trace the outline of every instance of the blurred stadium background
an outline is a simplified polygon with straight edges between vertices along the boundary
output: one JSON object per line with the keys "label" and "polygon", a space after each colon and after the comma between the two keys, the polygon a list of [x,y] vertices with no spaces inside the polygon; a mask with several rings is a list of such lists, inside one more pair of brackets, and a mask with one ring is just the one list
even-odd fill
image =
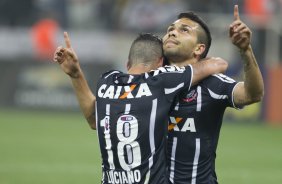
{"label": "blurred stadium background", "polygon": [[249,25],[253,32],[252,45],[263,74],[265,85],[265,96],[262,103],[251,105],[240,111],[228,109],[226,113],[218,148],[217,163],[217,170],[220,183],[237,184],[277,184],[282,182],[282,87],[281,83],[282,75],[282,0],[199,0],[195,1],[179,0],[44,0],[0,0],[0,180],[0,184],[51,184],[100,183],[101,173],[100,158],[96,132],[89,129],[79,110],[78,105],[69,80],[51,60],[55,48],[63,43],[63,31],[68,31],[72,40],[72,44],[78,55],[87,79],[94,92],[95,88],[95,82],[102,72],[113,68],[117,68],[124,71],[130,45],[133,40],[139,32],[151,32],[163,36],[168,25],[175,20],[178,13],[187,10],[195,11],[204,18],[210,27],[213,39],[209,56],[219,56],[229,61],[229,68],[227,74],[239,80],[242,79],[242,64],[237,50],[230,42],[228,38],[228,28],[233,19],[233,4],[239,4],[241,19]]}

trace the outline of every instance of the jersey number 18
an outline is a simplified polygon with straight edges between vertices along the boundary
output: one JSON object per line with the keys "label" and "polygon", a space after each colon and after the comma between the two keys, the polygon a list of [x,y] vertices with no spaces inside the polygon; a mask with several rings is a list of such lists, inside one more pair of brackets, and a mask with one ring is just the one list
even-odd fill
{"label": "jersey number 18", "polygon": [[[119,141],[117,145],[117,153],[120,165],[124,170],[129,171],[133,168],[138,167],[141,163],[141,153],[140,146],[136,139],[138,135],[138,123],[137,118],[131,115],[127,114],[119,117],[117,122],[117,126],[116,133]],[[110,123],[110,118],[111,117],[107,116],[102,120],[101,119],[101,124],[104,128],[104,136],[106,145],[106,149],[108,154],[108,160],[110,167],[110,169],[115,169],[115,166],[113,161],[113,157],[112,144],[110,134],[110,128],[109,121]]]}

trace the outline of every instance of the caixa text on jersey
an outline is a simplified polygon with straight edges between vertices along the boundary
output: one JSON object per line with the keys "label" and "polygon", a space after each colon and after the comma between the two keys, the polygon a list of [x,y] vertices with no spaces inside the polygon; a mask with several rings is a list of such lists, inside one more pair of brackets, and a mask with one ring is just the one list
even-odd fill
{"label": "caixa text on jersey", "polygon": [[[152,94],[147,84],[148,83],[142,83],[138,86],[134,84],[126,86],[121,86],[107,85],[105,84],[101,85],[101,86],[98,91],[98,97],[102,98],[117,99],[123,99],[140,98],[144,96],[152,96]],[[135,94],[137,95],[132,95]],[[137,90],[137,94],[136,92]]]}

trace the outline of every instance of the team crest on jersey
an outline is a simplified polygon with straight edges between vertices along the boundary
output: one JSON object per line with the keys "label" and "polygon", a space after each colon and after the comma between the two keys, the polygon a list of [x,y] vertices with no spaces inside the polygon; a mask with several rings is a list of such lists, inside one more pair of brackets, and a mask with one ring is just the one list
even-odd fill
{"label": "team crest on jersey", "polygon": [[185,98],[181,99],[185,102],[190,102],[194,100],[196,100],[198,94],[196,90],[194,89],[192,90],[187,94]]}

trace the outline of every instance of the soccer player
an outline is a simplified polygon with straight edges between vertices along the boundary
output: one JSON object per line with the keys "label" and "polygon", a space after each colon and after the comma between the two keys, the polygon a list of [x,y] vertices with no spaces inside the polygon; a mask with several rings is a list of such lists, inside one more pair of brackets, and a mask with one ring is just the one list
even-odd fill
{"label": "soccer player", "polygon": [[[241,108],[246,105],[260,101],[263,97],[264,87],[262,76],[251,47],[251,31],[240,19],[237,4],[234,8],[234,21],[230,26],[230,38],[233,44],[239,49],[244,65],[244,81],[238,82],[222,74],[216,74],[209,77],[183,92],[178,97],[170,117],[167,149],[168,151],[168,176],[170,183],[177,184],[213,184],[218,183],[215,168],[216,151],[224,112],[226,107]],[[163,37],[164,47],[164,53],[170,63],[180,66],[184,66],[194,63],[198,63],[200,59],[206,57],[211,43],[211,36],[207,25],[196,15],[190,12],[180,14],[175,22],[168,27],[167,34]]]}
{"label": "soccer player", "polygon": [[225,71],[227,65],[222,59],[213,58],[193,65],[193,70],[191,65],[184,67],[170,66],[160,67],[163,63],[163,56],[162,41],[156,37],[150,34],[143,34],[135,39],[130,49],[128,65],[128,73],[123,73],[119,71],[115,70],[104,73],[98,82],[97,87],[96,98],[90,91],[79,65],[78,59],[71,46],[67,33],[64,33],[67,48],[60,47],[55,51],[54,60],[60,64],[63,71],[70,76],[82,110],[86,118],[94,108],[93,102],[96,101],[96,125],[102,158],[102,166],[103,172],[102,183],[129,183],[133,184],[138,183],[163,184],[167,183],[166,170],[165,147],[168,117],[169,111],[174,98],[179,93],[181,89],[188,88],[202,79],[214,73]]}

